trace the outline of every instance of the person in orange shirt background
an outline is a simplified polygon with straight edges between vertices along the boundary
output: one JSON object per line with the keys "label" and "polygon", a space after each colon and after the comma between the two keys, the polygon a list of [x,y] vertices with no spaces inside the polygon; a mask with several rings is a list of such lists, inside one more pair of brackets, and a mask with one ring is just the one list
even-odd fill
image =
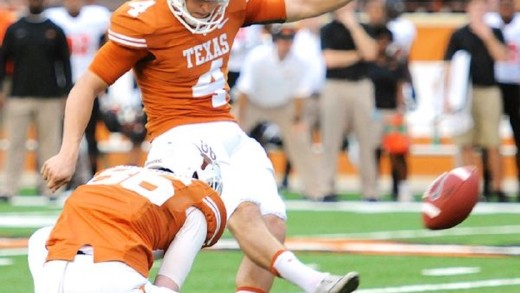
{"label": "person in orange shirt background", "polygon": [[110,40],[100,49],[88,70],[76,83],[67,100],[62,147],[58,154],[45,162],[41,171],[50,188],[55,190],[69,181],[74,171],[80,142],[87,124],[95,97],[129,69],[134,69],[147,118],[147,134],[152,143],[148,158],[170,143],[205,140],[213,149],[215,156],[221,167],[224,184],[222,197],[229,215],[228,228],[238,242],[245,255],[236,275],[236,292],[269,292],[275,275],[287,280],[307,292],[351,292],[357,288],[359,281],[358,274],[354,272],[338,275],[318,271],[302,263],[283,244],[286,232],[286,217],[285,205],[278,192],[272,164],[262,147],[242,130],[231,113],[229,90],[227,83],[228,63],[233,41],[240,28],[252,24],[296,21],[328,12],[347,4],[349,0],[138,0],[126,2],[113,13],[108,35]]}
{"label": "person in orange shirt background", "polygon": [[[101,171],[86,184],[78,187],[66,201],[63,210],[54,227],[45,227],[34,233],[29,240],[28,260],[37,293],[66,292],[70,293],[91,292],[123,293],[132,292],[175,292],[179,291],[200,248],[214,245],[222,234],[226,224],[226,211],[220,196],[222,188],[220,168],[211,158],[211,148],[202,149],[192,144],[172,145],[148,161],[145,168],[130,166],[117,166]],[[147,279],[154,260],[154,251],[165,251],[164,258],[156,278],[157,283],[167,284],[171,289],[152,285]],[[183,169],[197,178],[179,176],[171,171],[174,165],[176,170]]]}

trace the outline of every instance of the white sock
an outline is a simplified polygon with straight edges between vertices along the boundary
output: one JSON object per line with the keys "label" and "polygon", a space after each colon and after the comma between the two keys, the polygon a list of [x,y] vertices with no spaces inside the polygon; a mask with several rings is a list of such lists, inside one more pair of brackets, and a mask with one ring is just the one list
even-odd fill
{"label": "white sock", "polygon": [[317,271],[311,268],[299,261],[293,253],[289,251],[284,251],[276,257],[273,263],[272,267],[281,277],[303,289],[306,292],[313,292],[318,285],[324,277],[328,274]]}

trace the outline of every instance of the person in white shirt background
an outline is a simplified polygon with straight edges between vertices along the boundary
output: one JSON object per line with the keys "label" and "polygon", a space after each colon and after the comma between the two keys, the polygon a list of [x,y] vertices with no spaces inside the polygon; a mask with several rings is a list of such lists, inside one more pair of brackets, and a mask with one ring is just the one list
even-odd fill
{"label": "person in white shirt background", "polygon": [[246,57],[251,50],[258,45],[262,44],[264,41],[264,25],[250,25],[252,26],[242,27],[237,34],[232,45],[230,57],[228,65],[228,83],[230,88],[233,89],[240,74],[240,70],[243,63]]}
{"label": "person in white shirt background", "polygon": [[236,87],[238,92],[238,121],[243,130],[247,132],[253,128],[257,123],[266,120],[275,124],[279,127],[283,145],[289,159],[295,167],[304,185],[304,194],[310,198],[317,200],[322,196],[321,182],[312,153],[308,125],[304,115],[305,104],[312,93],[312,75],[306,60],[297,57],[292,50],[296,29],[290,26],[276,26],[272,26],[273,44],[267,44],[256,47],[252,50],[244,61]]}

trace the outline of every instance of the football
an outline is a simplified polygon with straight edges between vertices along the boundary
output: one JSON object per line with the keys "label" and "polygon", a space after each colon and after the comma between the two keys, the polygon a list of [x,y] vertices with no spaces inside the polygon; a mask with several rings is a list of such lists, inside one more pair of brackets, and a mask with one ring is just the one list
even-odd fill
{"label": "football", "polygon": [[424,227],[433,230],[447,229],[456,226],[465,220],[469,215],[479,199],[480,183],[480,175],[478,169],[474,166],[466,166],[456,168],[442,174],[434,180],[424,194],[421,213]]}

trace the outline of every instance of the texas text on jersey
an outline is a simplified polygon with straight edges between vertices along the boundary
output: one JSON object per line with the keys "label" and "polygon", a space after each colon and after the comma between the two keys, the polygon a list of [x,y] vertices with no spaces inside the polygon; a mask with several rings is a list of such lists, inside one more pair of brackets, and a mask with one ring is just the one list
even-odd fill
{"label": "texas text on jersey", "polygon": [[109,33],[109,41],[100,51],[90,68],[96,74],[108,84],[112,84],[119,76],[134,67],[138,84],[142,91],[143,102],[148,119],[147,129],[151,139],[178,125],[216,121],[230,121],[235,120],[230,113],[229,96],[229,89],[226,81],[228,61],[233,40],[240,27],[254,23],[285,20],[285,5],[283,0],[244,0],[230,1],[223,20],[217,28],[206,34],[192,34],[173,14],[167,0],[144,0],[127,2],[114,12]]}

